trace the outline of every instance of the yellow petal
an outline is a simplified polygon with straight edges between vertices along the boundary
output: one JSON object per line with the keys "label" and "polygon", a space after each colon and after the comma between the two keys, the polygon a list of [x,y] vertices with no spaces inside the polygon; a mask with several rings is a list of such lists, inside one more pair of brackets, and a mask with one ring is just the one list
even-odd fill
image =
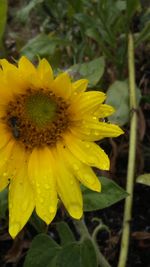
{"label": "yellow petal", "polygon": [[93,166],[103,170],[109,170],[110,165],[108,156],[106,154],[98,145],[92,142],[84,141],[81,140],[74,137],[70,135],[66,135],[65,139],[67,146],[69,149],[74,155],[76,157],[81,161],[86,164],[90,166]]}
{"label": "yellow petal", "polygon": [[61,74],[56,77],[56,78],[51,85],[51,89],[56,93],[56,95],[63,97],[64,99],[68,99],[70,97],[72,89],[72,86],[70,78],[67,72],[65,72]]}
{"label": "yellow petal", "polygon": [[89,81],[85,79],[81,79],[77,81],[73,83],[72,82],[73,90],[74,91],[77,93],[80,92],[84,92],[87,88],[88,83]]}
{"label": "yellow petal", "polygon": [[57,190],[60,197],[64,205],[69,213],[73,218],[80,219],[83,213],[83,205],[82,196],[79,183],[78,182],[75,178],[73,174],[67,169],[67,165],[65,165],[65,163],[63,159],[63,155],[60,155],[58,150],[57,153],[55,155],[55,175],[57,182]]}
{"label": "yellow petal", "polygon": [[0,123],[0,149],[6,145],[9,141],[11,139],[11,135],[10,134],[6,128],[6,126],[2,123]]}
{"label": "yellow petal", "polygon": [[10,159],[11,152],[15,143],[15,142],[13,139],[9,141],[7,145],[0,149],[0,170],[6,162]]}
{"label": "yellow petal", "polygon": [[102,122],[100,122],[96,120],[89,117],[89,120],[87,117],[83,119],[85,120],[80,120],[80,126],[79,128],[79,123],[75,124],[74,125],[71,130],[72,133],[79,138],[83,140],[91,141],[95,141],[100,140],[106,137],[117,137],[125,132],[118,126],[114,124]]}
{"label": "yellow petal", "polygon": [[54,178],[53,167],[52,156],[49,149],[47,147],[40,149],[34,149],[30,157],[29,162],[28,171],[30,179],[32,182],[36,191],[36,211],[39,217],[41,218],[48,224],[52,221],[56,213],[57,207],[57,199],[56,184]]}
{"label": "yellow petal", "polygon": [[85,124],[83,124],[85,128],[89,128],[93,130],[93,134],[95,131],[95,135],[99,135],[105,137],[116,137],[124,133],[122,129],[117,125],[109,123],[102,122],[98,122],[91,120],[93,121],[89,120],[87,120],[83,122]]}
{"label": "yellow petal", "polygon": [[80,161],[75,157],[73,155],[64,145],[60,146],[59,144],[58,148],[60,152],[59,153],[64,156],[63,157],[65,160],[70,170],[79,181],[87,187],[92,190],[99,192],[101,191],[101,185],[98,178],[97,177],[91,168],[91,167],[88,166]]}
{"label": "yellow petal", "polygon": [[21,146],[17,141],[15,142],[14,143],[13,147],[11,150],[10,155],[8,159],[2,167],[1,166],[0,173],[0,190],[2,190],[9,184],[13,177],[14,178],[15,178],[17,174],[20,170],[20,166],[26,161],[26,163],[28,159],[28,155],[25,150],[23,146]]}
{"label": "yellow petal", "polygon": [[27,175],[27,166],[25,162],[23,163],[22,161],[22,164],[15,178],[13,178],[9,187],[9,232],[13,239],[17,235],[19,231],[23,228],[26,223],[31,215],[35,205],[34,200],[34,196],[32,188]]}
{"label": "yellow petal", "polygon": [[23,56],[19,59],[18,64],[18,66],[20,73],[21,71],[23,75],[26,75],[31,76],[31,75],[36,73],[36,70],[33,64],[24,56]]}
{"label": "yellow petal", "polygon": [[22,56],[18,62],[18,66],[20,78],[21,76],[22,78],[23,83],[27,90],[28,88],[37,89],[42,88],[42,83],[40,79],[38,77],[38,73],[35,67],[34,66],[26,57]]}
{"label": "yellow petal", "polygon": [[111,115],[115,112],[115,109],[111,106],[106,104],[102,104],[102,106],[101,104],[95,112],[94,112],[93,116],[95,116],[99,118],[103,118],[107,117]]}
{"label": "yellow petal", "polygon": [[0,65],[1,65],[4,72],[15,71],[17,71],[17,67],[14,65],[10,63],[5,59],[0,59]]}
{"label": "yellow petal", "polygon": [[104,93],[100,92],[96,92],[92,91],[90,92],[84,92],[79,94],[75,97],[74,98],[70,106],[70,108],[69,110],[74,114],[74,118],[72,119],[80,119],[81,117],[82,116],[87,114],[87,113],[96,111],[99,105],[104,101],[106,97]]}
{"label": "yellow petal", "polygon": [[50,65],[46,59],[42,59],[42,61],[41,59],[37,68],[38,77],[40,78],[43,84],[44,89],[45,88],[49,88],[51,83],[53,79],[53,73],[52,69]]}

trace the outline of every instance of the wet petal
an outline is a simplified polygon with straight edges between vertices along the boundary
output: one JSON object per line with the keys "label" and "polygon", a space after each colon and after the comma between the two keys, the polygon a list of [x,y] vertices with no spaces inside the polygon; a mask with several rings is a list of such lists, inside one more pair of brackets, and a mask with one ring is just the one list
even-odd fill
{"label": "wet petal", "polygon": [[100,92],[96,92],[92,91],[90,92],[86,92],[78,94],[72,101],[71,105],[69,110],[70,110],[73,115],[74,113],[74,119],[80,119],[81,117],[82,116],[87,114],[87,113],[96,111],[99,105],[104,101],[106,97],[104,93]]}
{"label": "wet petal", "polygon": [[76,93],[80,92],[84,92],[87,88],[88,84],[89,81],[85,79],[81,79],[79,80],[78,80],[72,84],[73,88],[73,91],[77,92]]}
{"label": "wet petal", "polygon": [[107,117],[111,115],[115,112],[115,110],[112,106],[105,104],[103,104],[99,106],[97,110],[93,113],[93,116],[95,116],[99,118],[103,118]]}
{"label": "wet petal", "polygon": [[23,147],[19,144],[16,142],[14,142],[14,144],[11,150],[7,161],[3,165],[0,170],[0,190],[2,190],[8,185],[12,178],[16,177],[16,176],[20,169],[20,167],[24,161],[27,161],[27,154],[25,160],[25,151]]}
{"label": "wet petal", "polygon": [[90,166],[93,166],[103,170],[109,170],[109,165],[110,165],[108,156],[106,154],[97,144],[91,142],[85,141],[83,141],[72,136],[69,135],[65,137],[65,139],[67,146],[69,149],[74,155],[76,157],[81,161],[86,164]]}
{"label": "wet petal", "polygon": [[62,155],[66,162],[70,170],[79,181],[87,187],[92,190],[99,192],[101,191],[101,185],[98,178],[97,177],[92,169],[88,166],[77,159],[64,145],[60,146],[60,144],[58,148],[60,152],[58,152]]}
{"label": "wet petal", "polygon": [[74,135],[83,140],[91,141],[95,141],[100,140],[106,137],[117,137],[125,132],[118,126],[117,125],[103,122],[100,122],[96,120],[86,118],[86,120],[84,117],[84,120],[80,121],[80,126],[79,128],[78,124],[73,126],[71,130],[71,131]]}
{"label": "wet petal", "polygon": [[55,154],[55,175],[57,182],[57,190],[60,197],[64,205],[69,213],[73,218],[80,219],[83,213],[83,205],[82,196],[79,183],[78,182],[75,178],[72,172],[68,170],[63,159],[63,155],[60,155],[58,150],[58,153]]}
{"label": "wet petal", "polygon": [[36,191],[36,211],[40,218],[41,218],[48,224],[52,221],[56,213],[57,207],[57,199],[56,184],[54,178],[53,168],[52,157],[50,150],[46,147],[45,148],[39,149],[34,149],[30,157],[29,162],[28,171],[30,179],[33,184]]}
{"label": "wet petal", "polygon": [[9,232],[13,239],[24,226],[28,220],[32,213],[35,205],[34,200],[34,196],[32,188],[27,175],[27,167],[25,161],[23,164],[23,161],[20,170],[16,173],[16,177],[12,179],[11,183],[9,187]]}

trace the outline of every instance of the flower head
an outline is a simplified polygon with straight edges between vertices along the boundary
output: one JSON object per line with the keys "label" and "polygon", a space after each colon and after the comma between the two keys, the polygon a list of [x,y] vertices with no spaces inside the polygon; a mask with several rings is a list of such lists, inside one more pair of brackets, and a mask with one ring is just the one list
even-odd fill
{"label": "flower head", "polygon": [[0,60],[1,69],[0,70],[0,180],[0,191],[9,185],[9,233],[14,238],[27,222],[35,207],[37,215],[48,224],[52,221],[56,213],[58,198],[62,201],[68,212],[72,217],[77,219],[81,218],[83,211],[82,197],[80,187],[80,183],[95,191],[101,191],[100,183],[91,167],[93,166],[103,170],[109,170],[109,161],[108,157],[105,153],[94,141],[107,137],[116,137],[124,132],[116,125],[104,122],[103,118],[113,113],[113,108],[103,103],[106,97],[104,93],[96,91],[91,91],[85,92],[88,82],[85,78],[74,82],[72,82],[67,72],[60,74],[54,79],[50,64],[44,59],[40,60],[36,69],[26,57],[21,57],[17,66],[11,64],[6,60]]}

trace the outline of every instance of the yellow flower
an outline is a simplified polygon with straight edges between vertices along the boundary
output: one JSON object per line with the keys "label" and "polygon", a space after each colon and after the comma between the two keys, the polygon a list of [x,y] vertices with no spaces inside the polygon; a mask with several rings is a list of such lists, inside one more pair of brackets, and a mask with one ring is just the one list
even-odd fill
{"label": "yellow flower", "polygon": [[34,208],[39,217],[49,224],[53,219],[56,213],[58,198],[62,201],[68,212],[72,217],[77,219],[81,218],[83,211],[83,205],[80,184],[81,183],[91,189],[99,192],[101,189],[100,183],[91,167],[93,166],[103,170],[109,170],[109,161],[108,157],[105,153],[94,141],[99,140],[105,137],[116,137],[124,132],[116,125],[104,122],[103,118],[113,113],[113,108],[103,103],[106,97],[103,92],[93,91],[85,92],[88,82],[85,78],[72,83],[69,75],[65,72],[54,78],[51,67],[45,59],[41,59],[36,69],[26,57],[21,57],[17,67],[4,59],[0,60],[0,139],[0,191],[9,185],[9,233],[14,238],[27,222],[32,213]]}

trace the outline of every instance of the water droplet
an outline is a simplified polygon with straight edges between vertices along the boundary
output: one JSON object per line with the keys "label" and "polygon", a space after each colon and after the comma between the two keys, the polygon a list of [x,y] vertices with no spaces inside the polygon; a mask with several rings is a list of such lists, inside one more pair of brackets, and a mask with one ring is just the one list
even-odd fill
{"label": "water droplet", "polygon": [[91,131],[90,130],[86,130],[86,135],[89,136],[91,135]]}
{"label": "water droplet", "polygon": [[50,189],[50,185],[49,184],[46,184],[44,185],[45,189],[48,189],[46,190]]}
{"label": "water droplet", "polygon": [[6,177],[8,173],[6,171],[5,173],[4,171],[3,176]]}
{"label": "water droplet", "polygon": [[52,205],[49,209],[50,214],[51,213],[54,213],[56,210],[57,209],[53,206]]}
{"label": "water droplet", "polygon": [[68,207],[67,209],[72,217],[78,219],[80,219],[83,213],[83,210],[80,204],[76,203],[71,203]]}
{"label": "water droplet", "polygon": [[97,136],[99,135],[99,131],[94,131],[94,135]]}
{"label": "water droplet", "polygon": [[86,146],[85,144],[86,148],[90,148],[91,145],[87,143],[86,142]]}
{"label": "water droplet", "polygon": [[73,169],[76,171],[80,169],[79,168],[78,165],[74,163],[73,165]]}
{"label": "water droplet", "polygon": [[97,120],[97,117],[95,116],[91,117],[94,119],[92,120]]}

